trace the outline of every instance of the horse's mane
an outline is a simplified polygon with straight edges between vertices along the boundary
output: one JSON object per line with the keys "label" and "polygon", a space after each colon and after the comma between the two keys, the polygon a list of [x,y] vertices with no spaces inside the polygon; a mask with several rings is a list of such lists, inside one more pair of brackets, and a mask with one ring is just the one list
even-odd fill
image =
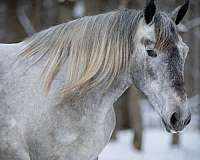
{"label": "horse's mane", "polygon": [[121,71],[127,71],[128,67],[128,63],[130,55],[133,51],[133,42],[134,32],[138,23],[142,16],[142,12],[133,10],[123,9],[124,10],[119,10],[100,15],[84,17],[67,23],[58,25],[38,33],[29,38],[24,41],[24,49],[20,56],[24,59],[38,55],[34,63],[40,61],[43,57],[47,57],[47,62],[45,65],[41,75],[44,89],[47,94],[52,82],[63,65],[67,62],[67,70],[66,83],[63,89],[65,95],[70,95],[77,91],[84,91],[89,90],[100,85],[105,88],[109,87],[118,76]]}

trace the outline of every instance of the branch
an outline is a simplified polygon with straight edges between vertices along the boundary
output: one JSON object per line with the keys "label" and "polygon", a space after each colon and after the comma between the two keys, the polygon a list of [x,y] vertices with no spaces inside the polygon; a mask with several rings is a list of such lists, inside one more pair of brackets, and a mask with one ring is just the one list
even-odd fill
{"label": "branch", "polygon": [[29,18],[26,14],[24,7],[18,7],[17,10],[17,17],[20,23],[24,29],[26,34],[29,36],[33,35],[36,31],[35,30]]}

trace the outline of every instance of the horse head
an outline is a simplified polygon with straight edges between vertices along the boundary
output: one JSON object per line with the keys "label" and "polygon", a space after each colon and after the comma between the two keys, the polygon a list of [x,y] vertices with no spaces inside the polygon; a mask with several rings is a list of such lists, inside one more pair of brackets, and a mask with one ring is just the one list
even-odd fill
{"label": "horse head", "polygon": [[179,7],[170,15],[160,11],[158,11],[154,0],[149,0],[151,1],[147,1],[146,5],[143,11],[143,17],[138,24],[138,28],[135,35],[134,60],[132,69],[134,72],[132,73],[134,82],[139,89],[147,96],[149,100],[161,117],[167,131],[180,131],[187,125],[188,125],[191,119],[191,115],[190,110],[187,104],[187,97],[186,92],[184,86],[184,66],[186,57],[189,50],[188,46],[183,42],[181,37],[178,32],[177,26],[186,14],[188,8],[189,2],[188,0],[184,1],[186,3]]}

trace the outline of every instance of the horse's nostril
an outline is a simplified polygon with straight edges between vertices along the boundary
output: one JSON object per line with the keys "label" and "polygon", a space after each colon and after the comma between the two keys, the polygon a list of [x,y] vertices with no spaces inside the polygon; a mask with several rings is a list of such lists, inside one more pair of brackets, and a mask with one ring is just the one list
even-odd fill
{"label": "horse's nostril", "polygon": [[173,113],[171,117],[170,122],[173,127],[176,125],[179,120],[179,114],[175,112],[176,113]]}
{"label": "horse's nostril", "polygon": [[184,81],[180,80],[179,81],[175,81],[174,84],[175,87],[183,87],[184,85]]}
{"label": "horse's nostril", "polygon": [[189,115],[189,116],[184,123],[185,126],[189,124],[191,120],[191,115]]}

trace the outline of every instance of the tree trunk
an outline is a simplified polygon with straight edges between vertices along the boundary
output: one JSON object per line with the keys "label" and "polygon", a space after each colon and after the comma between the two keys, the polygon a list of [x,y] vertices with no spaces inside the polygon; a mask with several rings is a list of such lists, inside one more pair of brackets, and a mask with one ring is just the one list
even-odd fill
{"label": "tree trunk", "polygon": [[45,29],[54,25],[58,23],[59,12],[58,11],[58,4],[57,0],[42,0],[41,3],[41,17],[40,22],[41,20],[40,26],[41,24],[41,29]]}
{"label": "tree trunk", "polygon": [[117,9],[118,7],[118,1],[114,0],[85,0],[86,6],[86,14],[89,15],[93,15],[102,13],[110,11],[114,9]]}
{"label": "tree trunk", "polygon": [[9,20],[8,15],[8,6],[6,0],[1,0],[0,3],[0,42],[7,42],[9,41],[9,37],[8,35],[9,31],[8,24],[8,18]]}
{"label": "tree trunk", "polygon": [[86,14],[89,15],[93,15],[101,13],[103,13],[104,9],[105,4],[104,6],[106,0],[87,0],[85,1],[86,5]]}
{"label": "tree trunk", "polygon": [[18,0],[16,13],[17,13],[17,17],[18,21],[20,24],[22,29],[23,29],[27,36],[30,36],[35,33],[35,31],[34,26],[33,26],[30,18],[32,6],[31,0]]}
{"label": "tree trunk", "polygon": [[114,104],[114,108],[116,116],[116,125],[114,131],[112,135],[112,139],[116,139],[117,132],[125,127],[124,126],[124,125],[130,123],[128,122],[128,118],[127,118],[128,116],[125,116],[123,115],[127,115],[127,103],[126,103],[127,101],[126,94],[127,96],[126,91]]}
{"label": "tree trunk", "polygon": [[130,87],[128,91],[128,110],[130,123],[131,127],[134,131],[133,145],[137,150],[141,150],[142,148],[142,138],[143,132],[142,121],[142,117],[139,102],[140,97],[138,92],[135,87]]}
{"label": "tree trunk", "polygon": [[180,139],[179,138],[179,134],[176,133],[172,135],[172,145],[179,145]]}
{"label": "tree trunk", "polygon": [[119,6],[120,4],[120,7],[125,8],[130,8],[141,9],[142,7],[143,5],[144,7],[144,0],[122,0],[118,1],[120,2]]}

